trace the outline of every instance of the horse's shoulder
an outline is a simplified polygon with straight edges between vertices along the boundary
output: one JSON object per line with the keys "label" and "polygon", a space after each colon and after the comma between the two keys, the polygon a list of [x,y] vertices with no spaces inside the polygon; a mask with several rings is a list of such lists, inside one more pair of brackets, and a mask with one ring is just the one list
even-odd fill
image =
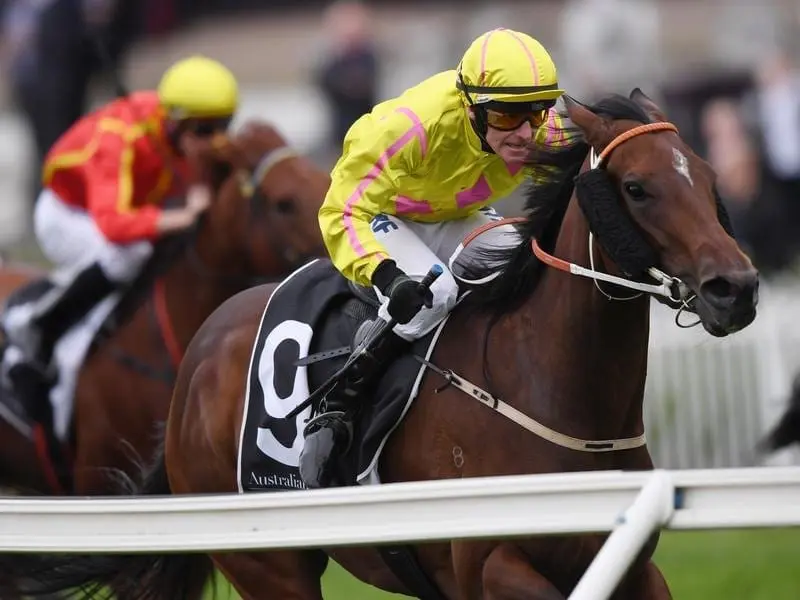
{"label": "horse's shoulder", "polygon": [[235,399],[243,393],[249,361],[263,311],[274,285],[262,285],[245,290],[229,298],[209,316],[194,336],[186,351],[176,382],[176,398],[180,389],[188,390],[184,394],[184,403],[203,403],[203,398],[212,397],[225,404],[236,404]]}
{"label": "horse's shoulder", "polygon": [[187,357],[195,354],[197,358],[214,357],[223,359],[239,354],[238,347],[247,347],[248,353],[254,339],[267,302],[275,288],[275,284],[265,284],[246,289],[232,296],[215,309],[198,330],[187,349]]}

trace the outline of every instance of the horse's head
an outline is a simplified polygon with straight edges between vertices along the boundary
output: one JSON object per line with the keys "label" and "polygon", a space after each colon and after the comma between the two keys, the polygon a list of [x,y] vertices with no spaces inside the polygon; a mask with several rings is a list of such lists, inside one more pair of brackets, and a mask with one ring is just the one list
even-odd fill
{"label": "horse's head", "polygon": [[215,150],[219,164],[229,166],[225,177],[220,178],[218,192],[207,217],[209,221],[219,224],[218,229],[225,232],[229,242],[240,245],[251,274],[277,278],[284,275],[310,258],[325,255],[318,220],[318,212],[328,188],[330,180],[328,174],[291,149],[284,138],[271,125],[250,121],[236,135],[219,140]]}
{"label": "horse's head", "polygon": [[566,100],[569,117],[583,133],[591,148],[589,170],[581,173],[576,182],[579,203],[607,258],[628,276],[638,276],[654,268],[680,280],[697,296],[688,303],[698,315],[705,329],[713,335],[724,336],[746,327],[756,316],[758,274],[733,237],[729,220],[715,189],[715,174],[710,165],[690,149],[654,102],[636,88],[628,99],[617,97],[590,110],[570,99]]}

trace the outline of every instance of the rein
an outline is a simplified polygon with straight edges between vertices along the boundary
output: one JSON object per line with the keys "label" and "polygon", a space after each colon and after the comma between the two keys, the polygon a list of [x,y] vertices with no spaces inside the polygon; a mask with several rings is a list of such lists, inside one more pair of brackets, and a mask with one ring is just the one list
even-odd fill
{"label": "rein", "polygon": [[[650,275],[661,282],[660,284],[650,284],[642,283],[581,266],[558,258],[543,250],[536,239],[532,239],[531,244],[534,255],[545,264],[550,267],[575,275],[590,278],[596,281],[603,281],[644,293],[662,296],[673,302],[681,304],[688,300],[691,293],[682,281],[678,278],[670,276],[655,268],[649,270]],[[590,243],[593,243],[593,236],[590,232]],[[623,299],[629,300],[639,296],[628,297]],[[624,300],[619,298],[611,298],[616,300]]]}

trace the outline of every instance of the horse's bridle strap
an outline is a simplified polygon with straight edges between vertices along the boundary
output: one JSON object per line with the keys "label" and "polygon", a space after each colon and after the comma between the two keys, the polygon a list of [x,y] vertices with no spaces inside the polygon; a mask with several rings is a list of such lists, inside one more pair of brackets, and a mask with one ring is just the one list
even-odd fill
{"label": "horse's bridle strap", "polygon": [[265,153],[254,168],[251,175],[248,178],[248,171],[241,169],[238,173],[240,188],[243,195],[248,198],[252,197],[271,169],[276,165],[286,159],[298,157],[299,153],[294,149],[288,146],[284,146],[277,149]]}
{"label": "horse's bridle strap", "polygon": [[657,269],[652,268],[647,271],[653,278],[661,282],[660,284],[647,284],[602,272],[571,263],[547,253],[542,248],[534,237],[531,241],[533,254],[546,265],[556,269],[573,275],[580,276],[613,284],[626,288],[653,295],[659,295],[675,302],[679,303],[690,293],[688,289],[682,289],[680,280],[669,276]]}
{"label": "horse's bridle strap", "polygon": [[605,162],[612,151],[625,142],[639,135],[647,133],[662,131],[673,131],[678,134],[678,129],[674,124],[667,122],[656,122],[641,125],[633,128],[622,133],[615,137],[599,154],[596,160],[596,164],[592,165],[592,168],[597,168]]}
{"label": "horse's bridle strap", "polygon": [[253,171],[252,180],[252,185],[256,187],[261,184],[268,173],[276,164],[290,158],[294,158],[298,156],[298,152],[294,149],[288,146],[284,146],[269,152],[263,156]]}
{"label": "horse's bridle strap", "polygon": [[[655,268],[649,268],[648,274],[661,283],[657,284],[641,283],[581,266],[564,260],[545,252],[534,237],[531,241],[533,254],[545,264],[551,267],[568,273],[609,283],[648,294],[659,295],[679,304],[689,296],[690,292],[679,279],[670,276]],[[666,122],[658,122],[640,125],[624,132],[615,137],[603,150],[600,154],[595,154],[594,149],[590,149],[590,168],[595,169],[600,168],[613,150],[626,141],[643,134],[662,131],[673,131],[677,133],[678,129],[674,124]],[[590,232],[590,254],[592,241]]]}

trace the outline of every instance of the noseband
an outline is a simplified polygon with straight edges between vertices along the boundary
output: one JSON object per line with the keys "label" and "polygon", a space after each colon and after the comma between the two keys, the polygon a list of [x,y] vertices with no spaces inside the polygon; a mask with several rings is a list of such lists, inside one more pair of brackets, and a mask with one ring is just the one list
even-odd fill
{"label": "noseband", "polygon": [[[648,284],[598,271],[594,267],[594,235],[590,229],[589,238],[589,250],[590,268],[583,267],[556,257],[544,251],[536,239],[532,239],[532,248],[534,255],[546,265],[571,274],[593,279],[602,293],[611,299],[622,300],[632,299],[644,293],[664,297],[668,302],[682,310],[686,309],[693,295],[690,289],[679,278],[670,276],[655,267],[647,267],[647,274],[660,283]],[[668,122],[656,122],[638,126],[617,135],[598,155],[592,147],[590,153],[590,170],[602,169],[613,151],[628,140],[643,134],[665,131],[678,132],[677,126]],[[624,298],[611,297],[599,287],[599,280],[637,291],[637,295]]]}
{"label": "noseband", "polygon": [[[251,211],[255,217],[263,216],[263,212],[261,200],[266,200],[268,204],[270,199],[260,192],[260,187],[268,174],[276,165],[288,159],[300,157],[297,151],[289,146],[283,146],[276,149],[267,151],[259,160],[255,167],[249,172],[245,170],[239,170],[237,176],[239,180],[240,193],[251,202]],[[287,266],[291,270],[303,264],[309,258],[298,254],[296,250],[290,246],[281,246],[275,236],[270,235],[268,239],[271,247],[274,252]],[[251,223],[256,224],[257,218]]]}
{"label": "noseband", "polygon": [[239,177],[240,191],[247,199],[251,198],[264,180],[269,171],[278,163],[290,158],[295,158],[299,156],[296,150],[288,146],[284,146],[273,150],[267,151],[259,160],[249,177],[247,172],[243,170],[239,171]]}

